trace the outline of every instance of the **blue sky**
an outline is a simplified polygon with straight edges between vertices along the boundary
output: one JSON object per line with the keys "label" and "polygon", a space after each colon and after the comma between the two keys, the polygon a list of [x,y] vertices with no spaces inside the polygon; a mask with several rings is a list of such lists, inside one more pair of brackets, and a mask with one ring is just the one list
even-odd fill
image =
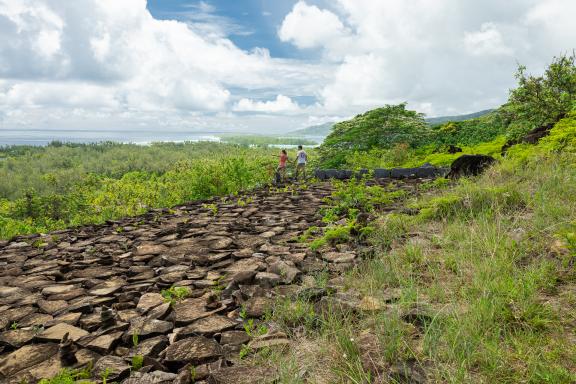
{"label": "blue sky", "polygon": [[377,0],[87,0],[0,0],[0,129],[130,130],[199,132],[214,131],[281,133],[331,121],[340,121],[384,104],[408,103],[408,107],[431,116],[464,114],[498,106],[506,101],[509,89],[515,86],[514,73],[519,62],[527,66],[531,73],[541,73],[555,55],[576,49],[575,0]]}
{"label": "blue sky", "polygon": [[[286,14],[290,12],[297,0],[245,0],[241,1],[231,0],[193,1],[171,0],[148,0],[148,8],[153,16],[159,19],[175,19],[185,21],[201,21],[203,16],[206,21],[223,21],[233,25],[237,29],[231,29],[229,37],[238,47],[248,50],[258,47],[266,47],[274,57],[298,58],[311,57],[316,53],[312,51],[302,52],[291,45],[283,42],[278,37],[277,32]],[[207,15],[215,16],[211,19]]]}

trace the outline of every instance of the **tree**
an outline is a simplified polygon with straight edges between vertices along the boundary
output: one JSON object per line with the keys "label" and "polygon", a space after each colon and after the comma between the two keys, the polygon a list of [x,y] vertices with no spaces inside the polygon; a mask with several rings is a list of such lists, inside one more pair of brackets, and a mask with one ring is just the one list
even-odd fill
{"label": "tree", "polygon": [[324,166],[336,167],[343,163],[347,153],[358,151],[367,151],[377,148],[391,148],[395,145],[401,143],[414,147],[424,142],[430,134],[430,130],[424,119],[422,114],[406,109],[406,103],[391,105],[369,111],[350,120],[335,124],[332,130],[320,148],[321,161]]}
{"label": "tree", "polygon": [[509,101],[503,108],[507,114],[511,114],[512,125],[509,130],[509,136],[519,136],[534,128],[557,121],[572,109],[576,102],[576,54],[569,55],[563,55],[554,58],[543,76],[526,75],[526,66],[520,65],[517,72],[518,85],[516,89],[511,90]]}

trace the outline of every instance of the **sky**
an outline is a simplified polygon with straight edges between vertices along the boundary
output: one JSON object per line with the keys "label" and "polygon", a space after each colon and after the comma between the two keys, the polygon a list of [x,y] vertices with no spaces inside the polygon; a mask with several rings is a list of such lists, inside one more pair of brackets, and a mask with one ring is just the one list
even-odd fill
{"label": "sky", "polygon": [[573,52],[576,47],[576,0],[251,0],[0,0],[0,129],[43,130],[57,129],[114,131],[119,130],[239,131],[258,133],[281,133],[329,121],[339,121],[379,106],[407,102],[409,107],[430,116],[462,114],[495,107],[506,101],[518,64],[526,65],[531,73],[540,74],[556,55]]}

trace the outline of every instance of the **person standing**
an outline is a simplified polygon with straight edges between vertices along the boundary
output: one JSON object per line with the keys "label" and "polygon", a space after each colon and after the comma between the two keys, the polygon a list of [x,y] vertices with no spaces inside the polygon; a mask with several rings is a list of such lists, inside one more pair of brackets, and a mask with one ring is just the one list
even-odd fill
{"label": "person standing", "polygon": [[306,180],[306,173],[307,155],[305,151],[303,149],[302,145],[298,145],[298,151],[296,157],[296,171],[295,178],[297,181],[301,173],[302,175],[304,180]]}
{"label": "person standing", "polygon": [[278,170],[277,170],[280,176],[280,179],[283,184],[286,180],[286,166],[288,159],[287,151],[284,149],[282,149],[279,160]]}

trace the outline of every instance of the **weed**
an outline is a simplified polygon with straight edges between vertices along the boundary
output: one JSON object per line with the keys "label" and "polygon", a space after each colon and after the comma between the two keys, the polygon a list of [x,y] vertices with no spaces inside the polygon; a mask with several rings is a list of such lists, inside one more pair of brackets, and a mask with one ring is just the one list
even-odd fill
{"label": "weed", "polygon": [[91,375],[91,367],[89,366],[85,368],[77,370],[67,369],[62,369],[57,375],[50,379],[41,379],[38,384],[74,384],[81,380],[86,379],[90,379]]}
{"label": "weed", "polygon": [[110,375],[113,372],[109,369],[111,368],[106,368],[101,374],[102,384],[107,384],[107,380]]}
{"label": "weed", "polygon": [[252,351],[252,348],[245,344],[244,343],[241,347],[239,354],[239,358],[242,359],[246,358]]}
{"label": "weed", "polygon": [[136,348],[138,346],[139,342],[139,334],[137,330],[134,330],[133,334],[132,335],[132,342],[134,347]]}
{"label": "weed", "polygon": [[166,290],[162,290],[161,293],[164,299],[164,301],[174,305],[181,301],[190,295],[191,291],[188,287],[178,287],[174,286]]}
{"label": "weed", "polygon": [[201,206],[205,209],[207,209],[213,214],[211,215],[216,216],[217,215],[219,210],[217,205],[213,203],[209,204],[204,204]]}
{"label": "weed", "polygon": [[13,331],[14,330],[18,329],[19,325],[18,322],[14,321],[11,325],[10,327]]}
{"label": "weed", "polygon": [[312,330],[317,326],[318,320],[312,304],[304,300],[282,299],[275,303],[271,316],[273,321],[275,321],[289,330],[303,325],[305,329]]}
{"label": "weed", "polygon": [[268,333],[268,329],[264,324],[256,325],[254,321],[254,319],[248,319],[245,323],[244,321],[243,327],[247,335],[254,338],[257,337],[264,335]]}
{"label": "weed", "polygon": [[133,371],[137,371],[141,369],[143,367],[144,357],[145,356],[140,355],[136,355],[132,357],[132,369]]}
{"label": "weed", "polygon": [[190,374],[191,382],[194,384],[197,376],[197,368],[195,366],[191,366],[190,369]]}

